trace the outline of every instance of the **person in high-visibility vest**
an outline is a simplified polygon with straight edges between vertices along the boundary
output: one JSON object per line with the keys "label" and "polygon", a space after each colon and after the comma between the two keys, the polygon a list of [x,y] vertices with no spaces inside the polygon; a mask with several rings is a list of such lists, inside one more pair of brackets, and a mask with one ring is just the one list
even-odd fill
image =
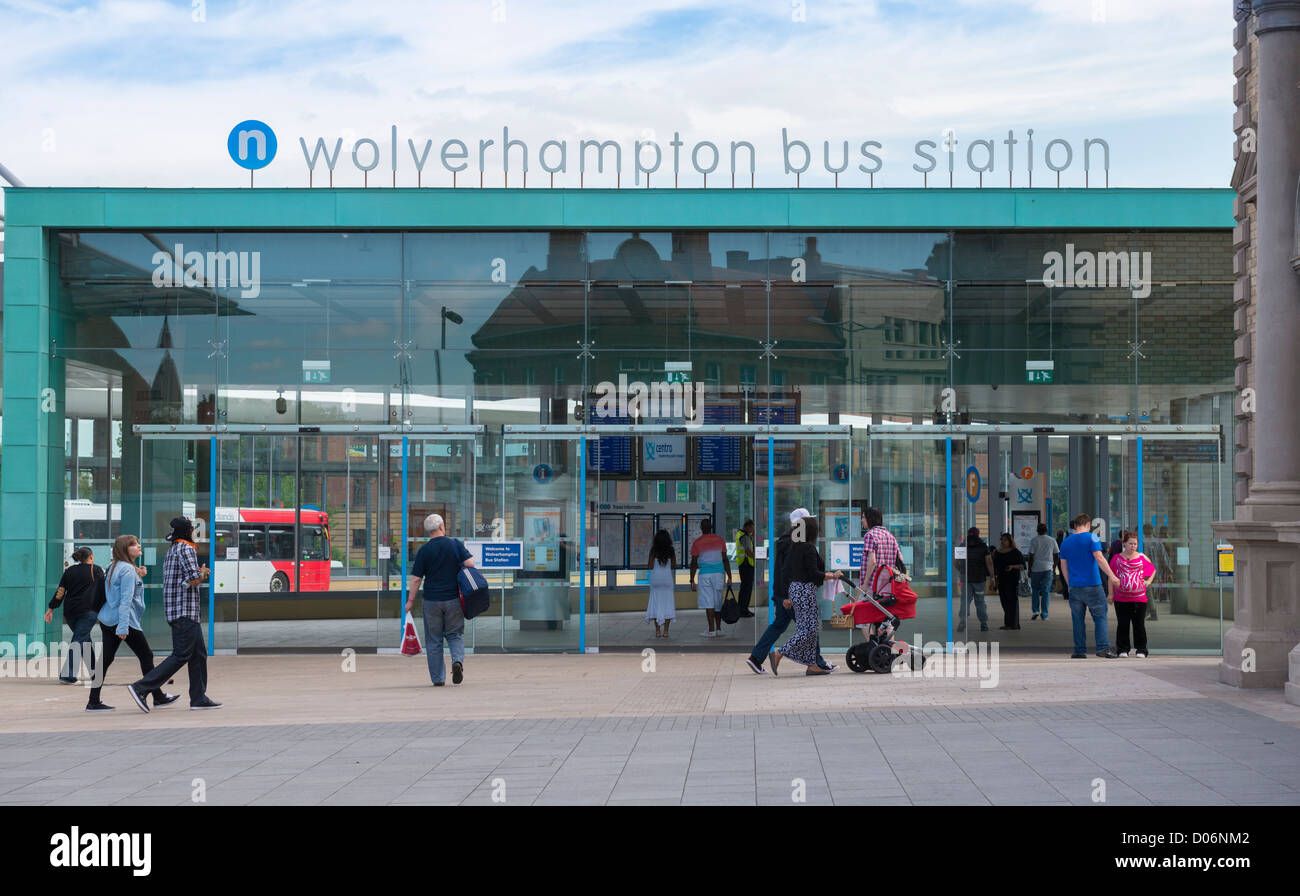
{"label": "person in high-visibility vest", "polygon": [[753,618],[754,614],[749,609],[755,574],[754,522],[749,518],[735,534],[735,559],[739,571],[741,584],[738,600],[741,617]]}

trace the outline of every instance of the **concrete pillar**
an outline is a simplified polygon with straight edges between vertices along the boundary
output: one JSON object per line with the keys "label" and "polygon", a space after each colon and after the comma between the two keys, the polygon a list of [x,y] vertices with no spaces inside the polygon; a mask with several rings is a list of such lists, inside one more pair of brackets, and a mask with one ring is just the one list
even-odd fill
{"label": "concrete pillar", "polygon": [[1065,527],[1069,531],[1069,521],[1083,511],[1083,482],[1082,437],[1078,436],[1068,436],[1068,480],[1067,484],[1068,506],[1064,513],[1067,523]]}
{"label": "concrete pillar", "polygon": [[1239,687],[1279,687],[1289,682],[1285,693],[1289,702],[1300,703],[1300,568],[1300,409],[1300,380],[1294,369],[1295,346],[1300,343],[1300,276],[1291,264],[1297,253],[1297,186],[1300,181],[1300,47],[1300,0],[1253,0],[1256,17],[1258,94],[1257,187],[1257,281],[1254,371],[1258,412],[1254,421],[1253,479],[1248,497],[1237,509],[1237,519],[1214,524],[1217,535],[1233,544],[1236,551],[1235,620],[1225,637],[1219,680]]}

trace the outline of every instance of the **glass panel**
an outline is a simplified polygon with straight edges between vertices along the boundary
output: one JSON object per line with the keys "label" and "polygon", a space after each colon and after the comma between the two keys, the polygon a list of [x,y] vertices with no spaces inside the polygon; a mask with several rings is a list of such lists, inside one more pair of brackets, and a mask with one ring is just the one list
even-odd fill
{"label": "glass panel", "polygon": [[[494,539],[493,514],[483,518],[478,515],[475,499],[476,441],[473,437],[410,438],[406,439],[407,487],[404,506],[400,491],[392,497],[392,507],[406,507],[407,539],[403,565],[391,567],[410,572],[417,553],[429,540],[423,521],[431,514],[442,516],[447,536],[467,542]],[[464,642],[467,650],[478,650],[481,645],[491,650],[500,650],[501,603],[497,599],[486,613],[466,623]],[[380,607],[380,631],[398,630],[399,601],[391,600]],[[500,588],[506,574],[483,569],[493,590]],[[423,641],[422,602],[418,598],[413,608]],[[386,443],[400,450],[400,440]],[[499,534],[504,537],[503,523]]]}
{"label": "glass panel", "polygon": [[579,497],[581,471],[576,440],[517,438],[506,435],[502,442],[502,500],[506,538],[523,541],[523,569],[514,574],[505,589],[502,602],[502,645],[505,650],[530,651],[576,651],[579,645],[579,597],[580,563],[578,534],[582,509]]}
{"label": "glass panel", "polygon": [[[756,532],[759,544],[767,540],[769,513],[778,537],[790,530],[789,513],[796,508],[805,508],[816,517],[818,526],[817,548],[828,571],[837,568],[834,552],[842,550],[846,557],[850,543],[861,543],[860,508],[853,503],[851,442],[847,435],[799,439],[772,439],[769,464],[769,438],[761,436],[753,439]],[[822,655],[831,663],[843,665],[842,655],[849,645],[850,631],[828,627],[833,608],[848,600],[824,601],[823,587],[816,587]],[[757,423],[767,423],[762,397],[758,401]],[[780,647],[796,631],[792,626],[775,646]],[[763,625],[769,621],[767,613],[758,613]],[[769,511],[769,484],[774,501]],[[857,572],[847,572],[856,582]],[[773,470],[770,485],[768,474],[769,467]],[[849,570],[845,563],[837,567]]]}
{"label": "glass panel", "polygon": [[[210,489],[211,442],[207,440],[147,439],[140,442],[143,487],[129,492],[124,497],[121,522],[123,533],[137,534],[143,549],[140,564],[148,568],[144,583],[145,616],[143,630],[157,652],[167,650],[171,642],[171,630],[166,621],[163,588],[163,563],[171,544],[165,537],[172,531],[170,520],[183,515],[194,521],[194,535],[200,566],[212,567],[211,555],[212,511]],[[211,587],[216,578],[214,574],[207,585],[200,586],[200,614],[205,642],[212,649],[233,649],[236,645],[231,624],[233,607],[226,602],[220,591]],[[111,553],[105,552],[102,556],[104,568],[112,561]],[[209,621],[215,623],[209,635]]]}
{"label": "glass panel", "polygon": [[[945,641],[948,624],[947,586],[952,562],[947,536],[947,504],[948,470],[946,463],[946,442],[944,437],[912,438],[875,433],[870,439],[869,503],[881,511],[884,526],[894,535],[918,597],[915,619],[900,625],[899,636],[911,642],[920,634],[923,641]],[[963,481],[966,457],[964,439],[952,441],[954,489]],[[954,519],[954,541],[958,538],[959,519]]]}
{"label": "glass panel", "polygon": [[1231,623],[1233,579],[1217,577],[1217,542],[1210,523],[1221,518],[1219,479],[1223,472],[1218,439],[1195,440],[1146,437],[1141,440],[1143,461],[1141,549],[1156,567],[1156,578],[1148,592],[1146,626],[1150,648],[1156,651],[1188,649],[1221,649],[1225,614]]}

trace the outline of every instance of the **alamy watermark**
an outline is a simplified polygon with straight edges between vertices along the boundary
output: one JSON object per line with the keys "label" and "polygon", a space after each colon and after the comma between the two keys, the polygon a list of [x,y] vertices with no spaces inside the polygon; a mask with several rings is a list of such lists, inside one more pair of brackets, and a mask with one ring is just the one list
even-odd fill
{"label": "alamy watermark", "polygon": [[78,682],[87,687],[98,687],[103,685],[103,664],[93,642],[43,641],[28,641],[25,634],[20,633],[17,642],[0,641],[0,678],[60,678],[67,656],[72,655],[72,675],[78,678],[83,667],[94,670],[93,675]]}
{"label": "alamy watermark", "polygon": [[1101,287],[1131,289],[1134,298],[1145,298],[1150,295],[1152,284],[1152,252],[1108,252],[1076,251],[1073,243],[1066,243],[1065,252],[1049,251],[1043,255],[1044,272],[1043,283],[1049,287],[1082,288]]}
{"label": "alamy watermark", "polygon": [[705,383],[655,381],[650,383],[639,381],[629,382],[626,374],[620,374],[617,384],[610,381],[602,381],[595,386],[596,400],[594,406],[593,419],[608,418],[664,418],[694,421],[699,417],[704,400]]}
{"label": "alamy watermark", "polygon": [[177,243],[171,252],[160,250],[152,255],[153,271],[152,284],[159,288],[191,287],[196,288],[239,288],[241,298],[257,298],[260,294],[260,251],[206,251],[185,251],[183,245]]}

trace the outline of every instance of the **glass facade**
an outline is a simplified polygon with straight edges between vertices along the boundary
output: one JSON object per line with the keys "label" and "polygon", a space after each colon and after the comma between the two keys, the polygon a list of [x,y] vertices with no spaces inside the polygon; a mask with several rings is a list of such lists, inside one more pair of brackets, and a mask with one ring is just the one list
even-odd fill
{"label": "glass facade", "polygon": [[[453,536],[523,540],[531,567],[494,576],[502,597],[466,638],[477,650],[565,650],[639,645],[644,638],[645,562],[626,547],[622,567],[604,562],[599,506],[680,505],[683,551],[699,528],[685,508],[706,504],[728,541],[753,516],[761,546],[799,503],[859,538],[855,506],[877,505],[904,547],[921,595],[924,636],[942,638],[948,614],[948,532],[1010,530],[1009,480],[1027,466],[1045,478],[1045,521],[1054,533],[1076,512],[1089,512],[1111,531],[1147,523],[1169,559],[1161,584],[1176,597],[1155,648],[1218,650],[1222,616],[1233,604],[1214,574],[1212,521],[1230,514],[1233,357],[1231,232],[1226,230],[994,231],[561,230],[547,231],[51,231],[50,326],[65,448],[63,526],[49,536],[49,560],[87,539],[106,545],[116,533],[140,531],[150,549],[181,509],[204,518],[215,560],[235,564],[219,578],[217,648],[396,646],[401,578],[429,512],[443,515]],[[766,438],[747,433],[734,468],[701,470],[701,456],[730,446],[692,433],[652,464],[642,454],[650,437],[582,439],[509,427],[677,423],[671,415],[600,413],[601,386],[620,382],[701,386],[705,424],[822,426],[800,440],[776,439],[768,466]],[[1045,276],[1045,255],[1068,250],[1076,256],[1150,253],[1145,283],[1066,286]],[[1165,441],[1087,432],[917,437],[903,428],[939,424],[982,426],[1219,426],[1219,435]],[[767,615],[764,559],[752,601],[759,614],[732,635],[743,642]],[[1045,647],[1065,642],[1033,630],[1007,634],[1002,649]],[[637,454],[625,465],[579,453],[624,450]],[[678,605],[688,617],[697,612],[681,569]],[[973,466],[983,483],[979,499],[965,500],[966,475]],[[676,639],[699,640],[693,618]],[[850,635],[826,630],[828,651]],[[338,622],[301,631],[298,619]],[[383,429],[411,425],[406,441]],[[895,424],[898,435],[867,430]]]}

